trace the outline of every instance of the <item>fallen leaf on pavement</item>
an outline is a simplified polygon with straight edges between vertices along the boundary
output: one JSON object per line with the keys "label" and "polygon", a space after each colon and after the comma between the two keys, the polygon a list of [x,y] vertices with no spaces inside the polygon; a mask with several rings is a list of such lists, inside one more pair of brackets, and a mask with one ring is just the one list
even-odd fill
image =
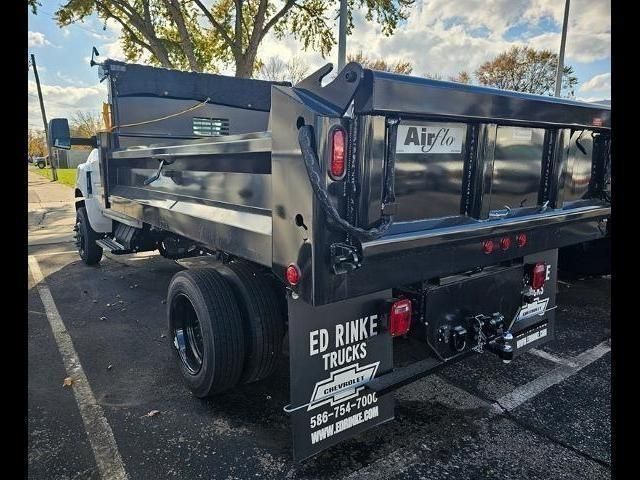
{"label": "fallen leaf on pavement", "polygon": [[74,382],[73,378],[69,377],[66,377],[63,382],[63,387],[68,386],[72,386]]}
{"label": "fallen leaf on pavement", "polygon": [[151,410],[145,415],[148,417],[152,417],[157,415],[161,413],[159,410]]}

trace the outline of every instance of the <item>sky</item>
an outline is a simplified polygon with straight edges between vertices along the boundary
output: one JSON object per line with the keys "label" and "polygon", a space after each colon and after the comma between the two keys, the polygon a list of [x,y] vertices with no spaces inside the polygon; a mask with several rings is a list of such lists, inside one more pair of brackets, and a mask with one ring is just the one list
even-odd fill
{"label": "sky", "polygon": [[[483,63],[514,45],[524,45],[538,49],[559,50],[564,4],[563,0],[416,0],[407,21],[402,23],[391,37],[385,37],[376,23],[367,21],[361,11],[354,12],[354,30],[347,40],[347,52],[363,51],[366,55],[391,60],[408,60],[414,65],[413,75],[439,74],[446,78],[463,70],[473,72]],[[92,47],[96,46],[102,58],[124,59],[119,40],[120,30],[115,22],[106,23],[93,15],[82,23],[59,28],[53,19],[53,14],[62,2],[58,0],[42,0],[36,16],[29,11],[28,26],[28,52],[35,54],[48,118],[70,117],[77,111],[100,112],[102,103],[106,101],[106,85],[99,83],[97,68],[88,66]],[[587,101],[611,99],[611,9],[609,0],[571,0],[565,59],[565,64],[573,66],[579,82],[576,92],[576,99]],[[309,73],[328,62],[337,63],[337,47],[324,59],[316,52],[303,50],[302,45],[290,37],[280,40],[269,34],[263,41],[258,54],[263,60],[275,55],[286,61],[294,56],[302,58],[310,67]],[[34,77],[30,70],[28,84],[28,128],[43,128]],[[232,74],[231,69],[220,73]]]}

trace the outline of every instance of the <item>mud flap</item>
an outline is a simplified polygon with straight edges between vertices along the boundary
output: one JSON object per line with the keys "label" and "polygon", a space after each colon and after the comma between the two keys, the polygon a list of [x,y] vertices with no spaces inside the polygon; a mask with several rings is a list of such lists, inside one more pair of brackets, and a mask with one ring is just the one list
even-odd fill
{"label": "mud flap", "polygon": [[555,327],[557,280],[558,250],[554,249],[524,257],[524,264],[534,264],[538,262],[546,262],[545,283],[541,289],[532,292],[532,300],[528,303],[524,303],[518,308],[512,321],[514,325],[510,328],[514,338],[513,345],[515,357],[533,348],[539,347],[555,338]]}
{"label": "mud flap", "polygon": [[291,414],[294,460],[301,461],[327,448],[364,431],[394,418],[394,400],[392,395],[379,396],[374,392],[367,391],[364,386],[369,380],[393,370],[392,338],[388,332],[384,312],[384,302],[392,297],[390,289],[369,295],[314,308],[301,300],[288,299],[289,320],[290,376],[290,404],[285,410]]}

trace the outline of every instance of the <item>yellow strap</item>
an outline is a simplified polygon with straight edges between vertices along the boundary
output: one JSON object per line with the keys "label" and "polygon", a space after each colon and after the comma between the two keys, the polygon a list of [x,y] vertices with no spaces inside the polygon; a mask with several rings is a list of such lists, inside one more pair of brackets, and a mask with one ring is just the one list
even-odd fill
{"label": "yellow strap", "polygon": [[206,104],[210,101],[210,97],[207,97],[204,101],[185,110],[158,118],[140,122],[128,124],[118,125],[113,126],[108,130],[112,130],[116,128],[120,128],[136,126],[157,122],[184,114],[199,108]]}

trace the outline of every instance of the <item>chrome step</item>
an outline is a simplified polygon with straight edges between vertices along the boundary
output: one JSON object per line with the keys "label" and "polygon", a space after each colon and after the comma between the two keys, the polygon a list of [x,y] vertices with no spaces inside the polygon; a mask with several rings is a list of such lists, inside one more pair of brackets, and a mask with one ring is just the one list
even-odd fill
{"label": "chrome step", "polygon": [[132,253],[132,250],[127,249],[113,238],[106,237],[96,240],[96,244],[102,248],[114,254],[121,254]]}

